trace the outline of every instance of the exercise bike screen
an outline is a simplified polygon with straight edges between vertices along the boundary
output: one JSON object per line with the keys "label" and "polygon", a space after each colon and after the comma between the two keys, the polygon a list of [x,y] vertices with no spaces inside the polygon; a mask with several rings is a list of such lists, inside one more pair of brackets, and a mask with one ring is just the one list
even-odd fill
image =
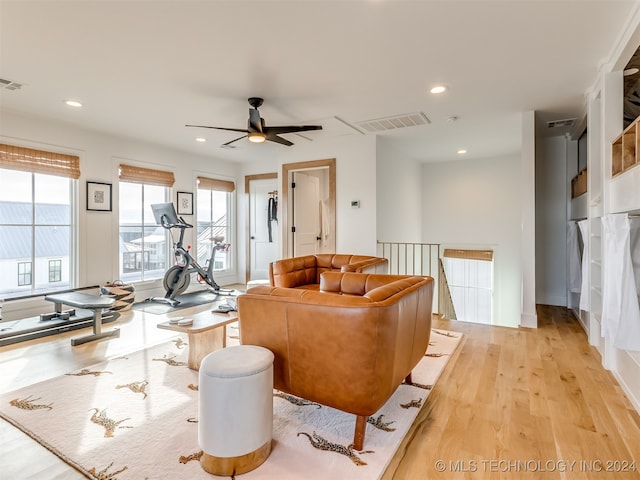
{"label": "exercise bike screen", "polygon": [[165,216],[165,223],[170,224],[175,224],[179,223],[175,209],[173,203],[169,202],[168,203],[154,204],[151,205],[155,219],[155,220],[158,225],[162,225],[162,217]]}

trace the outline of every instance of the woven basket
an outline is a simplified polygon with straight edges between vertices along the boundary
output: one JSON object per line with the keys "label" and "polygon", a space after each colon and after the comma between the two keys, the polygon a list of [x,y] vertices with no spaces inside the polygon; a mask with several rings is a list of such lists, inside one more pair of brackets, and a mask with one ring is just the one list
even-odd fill
{"label": "woven basket", "polygon": [[101,296],[107,296],[116,300],[111,310],[115,311],[124,311],[130,309],[135,300],[135,289],[133,284],[126,284],[119,280],[109,283],[109,282],[104,286],[102,286],[100,290]]}

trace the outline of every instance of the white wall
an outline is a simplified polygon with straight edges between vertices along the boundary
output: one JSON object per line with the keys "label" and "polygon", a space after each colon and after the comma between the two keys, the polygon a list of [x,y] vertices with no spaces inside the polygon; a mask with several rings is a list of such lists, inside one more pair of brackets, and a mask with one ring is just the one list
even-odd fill
{"label": "white wall", "polygon": [[[377,159],[376,163],[377,175],[376,199],[377,209],[377,240],[391,242],[422,242],[422,164],[416,160],[408,159],[391,148],[379,137],[377,144]],[[424,242],[429,242],[428,237]]]}
{"label": "white wall", "polygon": [[[313,141],[295,140],[295,147],[283,148],[278,157],[278,165],[269,164],[270,170],[266,169],[262,162],[254,162],[243,167],[243,176],[276,171],[281,176],[283,164],[287,164],[336,158],[336,252],[369,255],[376,255],[376,225],[377,221],[376,200],[376,141],[374,135],[347,135],[340,137]],[[356,209],[351,207],[351,200],[359,200],[361,207]],[[279,178],[280,186],[283,179]]]}
{"label": "white wall", "polygon": [[521,159],[517,156],[500,158],[424,164],[422,170],[422,239],[426,242],[440,243],[445,247],[476,248],[489,248],[494,250],[494,325],[517,327],[521,322],[521,282],[522,278],[521,257]]}
{"label": "white wall", "polygon": [[[84,130],[61,123],[55,123],[39,117],[31,117],[2,112],[2,128],[0,139],[3,143],[76,155],[80,157],[81,176],[78,182],[76,201],[78,207],[78,266],[76,287],[99,285],[118,279],[118,166],[121,162],[175,172],[175,182],[172,192],[173,202],[178,191],[195,192],[197,175],[203,175],[235,181],[242,190],[243,184],[237,183],[238,167],[232,163],[210,157],[193,155],[168,149],[161,146]],[[113,212],[86,211],[86,181],[95,181],[113,184]],[[163,293],[161,281],[153,281],[141,286],[138,300]],[[221,284],[235,283],[237,279],[237,268],[231,274],[215,278]],[[6,302],[4,313],[11,309],[11,302]],[[194,243],[192,237],[184,236],[189,243]],[[150,291],[146,294],[141,293],[146,289]]]}
{"label": "white wall", "polygon": [[540,138],[536,143],[536,202],[535,206],[536,230],[536,303],[550,305],[567,306],[566,246],[567,214],[568,195],[567,188],[567,139],[563,137]]}

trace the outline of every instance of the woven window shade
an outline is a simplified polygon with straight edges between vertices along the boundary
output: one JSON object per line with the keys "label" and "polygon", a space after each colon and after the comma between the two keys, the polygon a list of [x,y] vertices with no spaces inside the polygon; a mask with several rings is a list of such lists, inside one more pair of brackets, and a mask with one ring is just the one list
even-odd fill
{"label": "woven window shade", "polygon": [[121,164],[119,179],[122,181],[152,185],[156,185],[168,187],[172,187],[175,181],[174,173],[172,172],[145,168]]}
{"label": "woven window shade", "polygon": [[233,192],[235,189],[235,185],[233,182],[216,179],[213,179],[205,177],[197,177],[198,181],[198,189],[204,189],[213,190],[227,192]]}
{"label": "woven window shade", "polygon": [[450,258],[457,258],[474,260],[493,261],[493,250],[474,250],[452,249],[445,249],[443,256]]}
{"label": "woven window shade", "polygon": [[0,166],[9,169],[61,176],[74,179],[80,178],[79,157],[70,155],[44,151],[20,147],[4,144],[0,144]]}

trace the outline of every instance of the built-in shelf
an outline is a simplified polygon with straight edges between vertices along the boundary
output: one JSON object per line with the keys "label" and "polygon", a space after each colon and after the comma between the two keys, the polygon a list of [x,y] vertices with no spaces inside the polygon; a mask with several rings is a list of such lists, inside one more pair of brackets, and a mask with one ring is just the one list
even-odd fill
{"label": "built-in shelf", "polygon": [[587,168],[585,168],[573,178],[571,182],[572,198],[575,198],[587,192]]}
{"label": "built-in shelf", "polygon": [[615,176],[640,164],[640,132],[639,117],[624,130],[621,135],[616,138],[612,144],[612,176]]}

